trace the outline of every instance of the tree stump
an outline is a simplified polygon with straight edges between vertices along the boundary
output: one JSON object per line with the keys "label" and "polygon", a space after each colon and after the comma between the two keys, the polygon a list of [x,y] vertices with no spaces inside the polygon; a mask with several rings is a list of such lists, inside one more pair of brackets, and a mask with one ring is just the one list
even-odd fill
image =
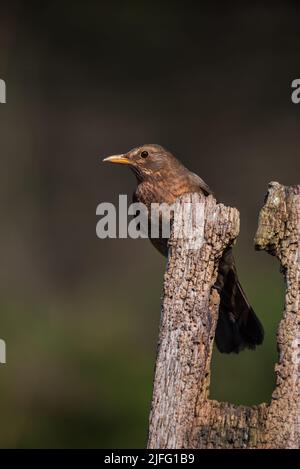
{"label": "tree stump", "polygon": [[[189,202],[191,207],[198,203],[202,205],[203,238],[200,246],[191,249],[190,239],[186,237],[178,238],[173,234],[181,228],[174,226],[169,243],[169,256],[164,281],[162,309],[149,429],[148,448],[185,448],[299,448],[300,444],[300,245],[300,186],[286,187],[273,181],[269,186],[264,205],[260,212],[258,228],[255,238],[255,247],[276,256],[280,261],[286,284],[285,309],[277,334],[279,357],[275,367],[276,383],[270,404],[247,407],[209,400],[210,369],[213,343],[218,315],[219,295],[213,287],[217,277],[218,264],[224,250],[234,243],[239,231],[239,214],[237,210],[217,203],[213,196],[206,197],[200,194],[187,194],[177,200],[177,207]],[[174,225],[180,222],[175,219]]]}

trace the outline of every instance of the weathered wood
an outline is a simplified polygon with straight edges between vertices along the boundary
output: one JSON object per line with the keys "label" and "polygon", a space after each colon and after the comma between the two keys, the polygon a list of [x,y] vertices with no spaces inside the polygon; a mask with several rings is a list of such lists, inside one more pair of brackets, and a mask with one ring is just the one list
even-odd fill
{"label": "weathered wood", "polygon": [[175,226],[170,241],[170,250],[164,282],[163,301],[150,421],[148,448],[295,448],[300,446],[300,296],[299,288],[300,276],[300,186],[286,187],[271,182],[264,206],[261,211],[255,242],[256,247],[277,256],[281,263],[287,284],[285,308],[278,332],[279,361],[275,368],[276,376],[276,387],[273,393],[271,403],[250,407],[240,406],[209,400],[210,368],[213,342],[218,314],[219,295],[213,287],[216,279],[219,260],[225,248],[233,243],[239,232],[239,215],[237,210],[217,203],[212,196],[206,197],[199,194],[187,194],[177,201],[179,206],[191,201],[193,206],[202,204],[203,239],[200,247],[195,248],[188,236],[180,239],[174,236]]}

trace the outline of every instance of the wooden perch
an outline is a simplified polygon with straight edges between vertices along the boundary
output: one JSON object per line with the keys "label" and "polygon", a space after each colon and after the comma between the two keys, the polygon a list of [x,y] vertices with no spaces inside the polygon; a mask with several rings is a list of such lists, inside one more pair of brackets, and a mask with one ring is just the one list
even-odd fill
{"label": "wooden perch", "polygon": [[189,237],[179,239],[171,236],[168,262],[164,280],[163,301],[149,430],[148,448],[300,448],[300,250],[299,246],[300,230],[300,186],[286,187],[273,181],[269,186],[265,204],[260,213],[255,242],[256,249],[265,250],[279,259],[286,282],[285,309],[278,331],[278,342],[279,358],[275,367],[276,385],[270,404],[247,407],[209,400],[210,369],[213,343],[218,314],[219,296],[213,286],[216,280],[219,260],[225,248],[233,243],[239,232],[239,214],[237,210],[217,203],[212,196],[205,197],[199,194],[187,194],[178,200],[179,206],[187,202],[203,204],[204,237],[201,247],[191,249]]}

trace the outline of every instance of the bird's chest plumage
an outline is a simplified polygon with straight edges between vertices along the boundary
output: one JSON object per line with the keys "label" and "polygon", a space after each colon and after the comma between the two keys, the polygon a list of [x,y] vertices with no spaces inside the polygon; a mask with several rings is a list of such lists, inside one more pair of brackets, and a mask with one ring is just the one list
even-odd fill
{"label": "bird's chest plumage", "polygon": [[[177,198],[188,190],[183,190],[183,186],[180,182],[170,185],[163,181],[145,181],[138,186],[134,194],[134,201],[143,203],[147,207],[149,236],[152,243],[163,255],[167,256],[168,248],[168,238],[162,236],[162,228],[163,224],[166,226],[171,223],[172,214],[167,210],[161,209],[151,204],[166,204],[170,205],[174,204]],[[159,226],[158,230],[159,236],[153,238],[151,228],[154,219],[157,220]],[[152,219],[151,216],[155,215]]]}
{"label": "bird's chest plumage", "polygon": [[173,204],[179,196],[188,191],[188,187],[185,187],[184,181],[172,181],[172,184],[169,184],[165,181],[159,180],[161,181],[146,181],[139,184],[135,192],[134,197],[135,201],[141,202],[147,206],[150,211],[152,203],[160,204],[164,203],[169,204]]}

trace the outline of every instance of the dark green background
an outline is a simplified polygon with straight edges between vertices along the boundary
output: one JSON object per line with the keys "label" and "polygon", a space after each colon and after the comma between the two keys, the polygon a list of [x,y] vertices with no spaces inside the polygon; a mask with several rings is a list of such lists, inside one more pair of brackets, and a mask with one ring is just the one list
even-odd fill
{"label": "dark green background", "polygon": [[284,305],[284,288],[277,261],[264,253],[257,253],[252,249],[258,214],[269,181],[277,180],[285,184],[299,184],[299,128],[300,106],[291,104],[291,81],[300,75],[299,42],[299,9],[296,2],[254,3],[210,5],[181,2],[10,2],[1,2],[0,27],[0,77],[7,82],[7,104],[0,104],[0,201],[1,205],[0,336],[7,344],[7,365],[0,366],[0,447],[141,447],[145,445],[159,320],[164,261],[147,240],[100,240],[96,238],[96,206],[102,201],[117,201],[119,193],[132,193],[135,178],[125,169],[100,165],[100,157],[126,150],[141,143],[159,143],[170,149],[209,184],[220,200],[239,209],[241,213],[241,232],[235,252],[242,283],[266,330],[265,344],[255,352],[245,352],[237,356],[225,356],[214,351],[211,397],[236,403],[253,404],[269,400],[273,389],[276,354],[276,329]]}

